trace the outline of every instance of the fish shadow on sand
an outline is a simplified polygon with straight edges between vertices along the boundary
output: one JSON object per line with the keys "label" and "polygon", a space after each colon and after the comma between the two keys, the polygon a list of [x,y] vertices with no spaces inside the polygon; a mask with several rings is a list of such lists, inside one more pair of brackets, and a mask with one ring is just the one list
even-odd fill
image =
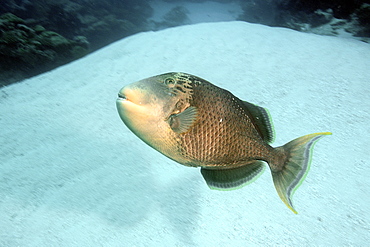
{"label": "fish shadow on sand", "polygon": [[194,246],[193,238],[193,234],[198,227],[200,206],[199,197],[199,190],[202,184],[200,175],[197,180],[198,169],[193,169],[195,174],[190,177],[186,176],[176,180],[176,182],[166,187],[162,188],[160,202],[160,209],[169,223],[170,230],[177,235],[178,240],[185,246]]}
{"label": "fish shadow on sand", "polygon": [[[97,213],[111,224],[115,224],[129,228],[148,218],[151,219],[151,214],[159,214],[160,220],[166,225],[158,224],[152,226],[154,232],[158,230],[158,234],[165,232],[176,234],[179,241],[187,245],[192,244],[192,235],[198,218],[200,205],[198,200],[199,194],[197,183],[195,178],[199,171],[193,169],[195,174],[190,177],[186,176],[182,176],[169,184],[163,185],[156,179],[157,175],[152,172],[148,160],[138,159],[134,166],[127,160],[125,166],[131,166],[123,172],[119,170],[123,169],[117,166],[115,174],[106,175],[107,184],[110,184],[110,189],[98,188],[98,193],[104,194],[100,197],[108,198],[101,207],[96,207]],[[156,157],[156,152],[149,152],[148,156],[153,155]],[[195,186],[188,186],[190,182]],[[202,178],[199,175],[199,184]],[[166,162],[172,162],[176,165],[172,160]],[[144,173],[137,171],[145,171]]]}
{"label": "fish shadow on sand", "polygon": [[[2,205],[17,202],[13,208],[12,215],[23,214],[23,218],[9,216],[4,219],[22,228],[25,222],[32,220],[40,226],[38,232],[46,231],[51,227],[61,232],[59,238],[64,238],[62,229],[73,228],[76,224],[86,228],[86,235],[94,234],[93,224],[102,224],[113,225],[119,228],[127,229],[127,238],[130,238],[131,229],[135,232],[135,226],[140,224],[145,220],[151,220],[153,229],[144,234],[144,238],[159,234],[173,234],[181,242],[193,244],[191,239],[194,222],[197,218],[199,207],[197,203],[198,193],[189,187],[190,178],[184,176],[167,186],[161,185],[158,176],[161,169],[155,166],[163,160],[177,166],[175,162],[169,160],[147,146],[130,133],[117,136],[117,132],[122,129],[122,125],[112,126],[104,126],[106,131],[93,132],[84,129],[83,125],[64,127],[66,125],[52,123],[49,127],[51,131],[42,131],[22,138],[24,142],[28,144],[14,148],[13,158],[3,166],[0,176],[0,186],[2,190]],[[25,148],[32,144],[32,149]]]}
{"label": "fish shadow on sand", "polygon": [[[106,143],[103,145],[112,145],[112,157],[119,146],[120,152],[128,155],[121,155],[116,158],[107,158],[112,161],[108,172],[102,168],[96,172],[100,176],[92,175],[90,179],[96,179],[96,181],[89,182],[87,186],[93,186],[97,191],[98,197],[103,199],[92,202],[93,211],[109,224],[115,225],[126,228],[131,228],[143,221],[148,219],[151,221],[157,220],[156,216],[160,222],[154,222],[151,231],[152,234],[173,234],[179,243],[189,246],[194,244],[192,236],[197,224],[200,206],[199,203],[199,190],[202,180],[198,169],[191,169],[194,174],[189,177],[189,173],[185,176],[175,175],[176,178],[165,184],[162,184],[157,173],[162,171],[163,174],[169,171],[162,167],[153,167],[165,163],[172,166],[180,165],[173,161],[167,159],[138,140],[137,145],[141,147],[139,151],[130,141],[124,142],[127,144],[110,144]],[[171,169],[171,171],[182,171],[182,169]]]}
{"label": "fish shadow on sand", "polygon": [[[125,167],[125,176],[113,175],[108,178],[115,184],[121,181],[120,185],[112,189],[108,194],[118,194],[110,202],[106,202],[106,208],[98,212],[101,216],[111,224],[117,224],[120,226],[130,228],[147,219],[160,221],[153,224],[151,230],[152,234],[158,235],[165,234],[174,235],[178,242],[184,245],[189,246],[194,245],[193,238],[193,233],[196,228],[199,217],[199,190],[201,180],[198,169],[193,169],[194,175],[186,176],[179,176],[168,184],[161,184],[158,177],[150,167],[158,164],[158,160],[151,164],[148,158],[143,159],[139,158],[134,166],[127,161],[126,165],[130,167],[128,173]],[[159,160],[165,160],[160,155],[150,150],[148,157],[159,157]],[[179,164],[167,159],[166,163],[173,163],[174,167]],[[156,167],[155,172],[162,170]],[[180,168],[177,172],[181,172]],[[119,170],[116,174],[120,174]],[[134,158],[129,159],[134,161]],[[138,171],[145,171],[144,173]],[[196,179],[197,175],[199,179]]]}

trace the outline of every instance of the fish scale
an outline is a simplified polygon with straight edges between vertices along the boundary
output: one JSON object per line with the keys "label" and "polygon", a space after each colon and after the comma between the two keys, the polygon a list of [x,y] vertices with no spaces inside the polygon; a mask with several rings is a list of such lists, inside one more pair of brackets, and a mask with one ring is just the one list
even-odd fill
{"label": "fish scale", "polygon": [[316,133],[300,137],[282,146],[273,148],[270,144],[274,138],[272,126],[267,110],[263,108],[241,100],[228,91],[216,86],[205,80],[189,74],[177,72],[172,72],[140,80],[121,89],[116,103],[119,115],[128,128],[146,143],[166,156],[183,165],[201,168],[201,173],[207,184],[212,189],[225,190],[238,189],[256,179],[264,171],[265,163],[269,165],[275,187],[279,196],[289,209],[297,213],[292,204],[292,196],[306,176],[309,168],[313,144],[320,138],[331,133],[327,132]]}
{"label": "fish scale", "polygon": [[192,82],[193,88],[192,100],[190,100],[190,105],[196,106],[199,110],[198,118],[193,127],[186,133],[180,134],[181,144],[184,148],[183,155],[194,163],[202,163],[202,166],[217,167],[227,167],[245,164],[246,161],[264,157],[269,157],[268,153],[272,151],[270,147],[265,145],[261,145],[257,142],[251,141],[254,139],[261,139],[253,125],[242,107],[238,107],[241,101],[225,90],[219,88],[205,81],[196,80]]}

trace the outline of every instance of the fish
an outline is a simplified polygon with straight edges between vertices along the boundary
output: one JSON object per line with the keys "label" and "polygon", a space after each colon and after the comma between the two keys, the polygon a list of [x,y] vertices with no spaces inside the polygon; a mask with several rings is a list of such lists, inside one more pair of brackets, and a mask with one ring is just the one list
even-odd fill
{"label": "fish", "polygon": [[293,140],[282,146],[274,147],[270,145],[274,139],[274,132],[269,112],[264,108],[240,99],[230,92],[194,75],[180,72],[169,72],[141,80],[125,86],[119,91],[116,105],[120,118],[128,128],[144,142],[167,157],[183,165],[191,167],[200,167],[201,174],[209,188],[219,190],[229,190],[238,189],[254,181],[265,169],[267,163],[272,175],[274,185],[279,196],[288,208],[297,214],[292,202],[292,195],[305,178],[309,169],[313,145],[322,137],[332,133],[322,132],[306,135]]}

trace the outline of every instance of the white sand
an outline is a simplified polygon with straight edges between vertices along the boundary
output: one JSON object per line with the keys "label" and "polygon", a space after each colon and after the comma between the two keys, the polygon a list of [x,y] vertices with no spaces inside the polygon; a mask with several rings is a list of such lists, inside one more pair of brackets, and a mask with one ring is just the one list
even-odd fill
{"label": "white sand", "polygon": [[[280,28],[272,28],[240,22],[230,22],[179,27],[158,32],[143,33],[124,39],[75,62],[23,82],[0,89],[0,246],[265,246],[365,246],[369,244],[370,174],[369,154],[370,64],[370,45],[358,41],[308,34]],[[142,142],[123,125],[116,111],[115,101],[118,90],[123,86],[134,81],[168,71],[181,71],[195,74],[231,91],[241,98],[268,108],[273,118],[276,132],[275,146],[283,144],[299,136],[319,131],[332,131],[334,135],[323,138],[316,145],[310,172],[292,199],[299,215],[294,215],[280,200],[275,190],[268,170],[254,183],[239,190],[228,192],[213,191],[208,189],[198,169],[185,167],[171,161]]]}

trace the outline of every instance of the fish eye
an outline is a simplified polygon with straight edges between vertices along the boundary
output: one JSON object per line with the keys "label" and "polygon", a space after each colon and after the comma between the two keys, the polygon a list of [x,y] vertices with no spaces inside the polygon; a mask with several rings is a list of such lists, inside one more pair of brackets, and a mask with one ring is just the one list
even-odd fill
{"label": "fish eye", "polygon": [[168,85],[173,86],[176,84],[175,80],[172,78],[167,78],[164,80],[164,84]]}

